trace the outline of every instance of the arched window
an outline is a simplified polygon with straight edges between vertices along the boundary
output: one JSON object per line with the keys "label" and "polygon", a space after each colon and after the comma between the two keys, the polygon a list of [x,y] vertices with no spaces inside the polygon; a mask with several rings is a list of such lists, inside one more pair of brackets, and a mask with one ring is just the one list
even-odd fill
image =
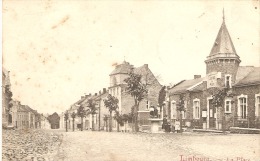
{"label": "arched window", "polygon": [[232,79],[230,78],[232,78],[230,74],[226,74],[228,75],[225,75],[225,87],[230,88],[232,87],[232,82],[231,84]]}
{"label": "arched window", "polygon": [[193,100],[193,118],[196,119],[200,119],[200,100],[196,98],[196,99]]}

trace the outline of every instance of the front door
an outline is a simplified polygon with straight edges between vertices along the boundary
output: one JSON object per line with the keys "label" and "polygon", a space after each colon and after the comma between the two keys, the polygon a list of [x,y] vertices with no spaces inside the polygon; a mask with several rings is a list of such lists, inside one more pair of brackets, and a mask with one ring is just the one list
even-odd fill
{"label": "front door", "polygon": [[212,99],[210,99],[209,102],[209,112],[208,110],[209,114],[208,112],[209,120],[209,128],[214,129],[216,128],[215,124],[216,125],[215,121],[216,123],[216,117],[215,119],[216,113],[216,107],[215,109],[212,105]]}

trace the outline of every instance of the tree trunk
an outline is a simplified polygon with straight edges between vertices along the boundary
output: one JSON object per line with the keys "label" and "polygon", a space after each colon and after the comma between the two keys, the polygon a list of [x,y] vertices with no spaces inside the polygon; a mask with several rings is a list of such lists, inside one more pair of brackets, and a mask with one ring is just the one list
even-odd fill
{"label": "tree trunk", "polygon": [[83,131],[83,117],[81,117],[81,131]]}
{"label": "tree trunk", "polygon": [[91,113],[92,117],[92,130],[93,132],[95,127],[94,124],[94,115],[92,114]]}
{"label": "tree trunk", "polygon": [[73,119],[73,132],[74,130],[74,117]]}
{"label": "tree trunk", "polygon": [[68,132],[67,125],[67,119],[66,122],[66,132]]}
{"label": "tree trunk", "polygon": [[112,111],[110,111],[109,125],[109,132],[113,131],[112,130]]}
{"label": "tree trunk", "polygon": [[180,111],[180,133],[182,133],[182,111]]}
{"label": "tree trunk", "polygon": [[126,126],[127,121],[126,120],[124,126],[125,124],[125,131],[126,133],[126,128],[127,124]]}
{"label": "tree trunk", "polygon": [[135,132],[139,132],[138,118],[139,104],[136,100],[135,105],[136,103],[135,108]]}
{"label": "tree trunk", "polygon": [[108,133],[108,121],[106,119],[106,130]]}
{"label": "tree trunk", "polygon": [[119,127],[120,125],[117,121],[117,132],[119,132]]}

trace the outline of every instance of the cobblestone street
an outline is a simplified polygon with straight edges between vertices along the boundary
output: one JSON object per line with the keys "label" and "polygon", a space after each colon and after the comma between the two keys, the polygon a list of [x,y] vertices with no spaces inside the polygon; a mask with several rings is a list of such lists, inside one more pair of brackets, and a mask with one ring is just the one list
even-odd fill
{"label": "cobblestone street", "polygon": [[[114,132],[110,133],[106,132],[77,131],[75,132],[70,132],[64,133],[64,139],[61,148],[66,160],[70,161],[72,160],[79,161],[83,160],[106,161],[150,161],[155,160],[162,161],[160,160],[169,161],[194,161],[200,159],[216,161],[214,160],[232,161],[244,161],[248,160],[255,161],[259,160],[260,156],[260,139],[259,135],[252,135],[224,134],[200,134],[196,133],[176,134],[156,134],[140,133],[136,134],[130,133],[118,133]],[[191,158],[195,158],[192,160],[188,160]]]}
{"label": "cobblestone street", "polygon": [[59,156],[59,146],[60,146],[63,139],[62,140],[62,135],[59,131],[53,130],[44,131],[42,130],[35,130],[30,129],[26,130],[3,130],[2,135],[2,160],[5,161],[55,161],[62,157]]}

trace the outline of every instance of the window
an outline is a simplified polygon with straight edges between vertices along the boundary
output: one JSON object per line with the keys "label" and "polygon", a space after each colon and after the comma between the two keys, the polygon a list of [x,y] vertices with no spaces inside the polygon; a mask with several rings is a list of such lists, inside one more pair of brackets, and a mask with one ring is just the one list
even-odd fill
{"label": "window", "polygon": [[146,104],[146,108],[149,109],[150,105],[150,103],[147,99]]}
{"label": "window", "polygon": [[225,102],[225,113],[231,113],[231,99],[226,99]]}
{"label": "window", "polygon": [[241,119],[246,119],[247,117],[247,97],[246,95],[242,95],[238,97],[238,118]]}
{"label": "window", "polygon": [[176,106],[176,102],[175,101],[171,101],[171,119],[176,119],[177,111]]}
{"label": "window", "polygon": [[194,99],[193,102],[193,118],[195,119],[199,119],[200,117],[200,100],[198,99]]}
{"label": "window", "polygon": [[256,94],[255,97],[255,116],[258,117],[260,116],[260,93],[258,94]]}
{"label": "window", "polygon": [[225,87],[230,88],[231,88],[231,75],[225,75]]}
{"label": "window", "polygon": [[182,115],[182,119],[185,119],[186,117],[186,111],[181,111]]}

